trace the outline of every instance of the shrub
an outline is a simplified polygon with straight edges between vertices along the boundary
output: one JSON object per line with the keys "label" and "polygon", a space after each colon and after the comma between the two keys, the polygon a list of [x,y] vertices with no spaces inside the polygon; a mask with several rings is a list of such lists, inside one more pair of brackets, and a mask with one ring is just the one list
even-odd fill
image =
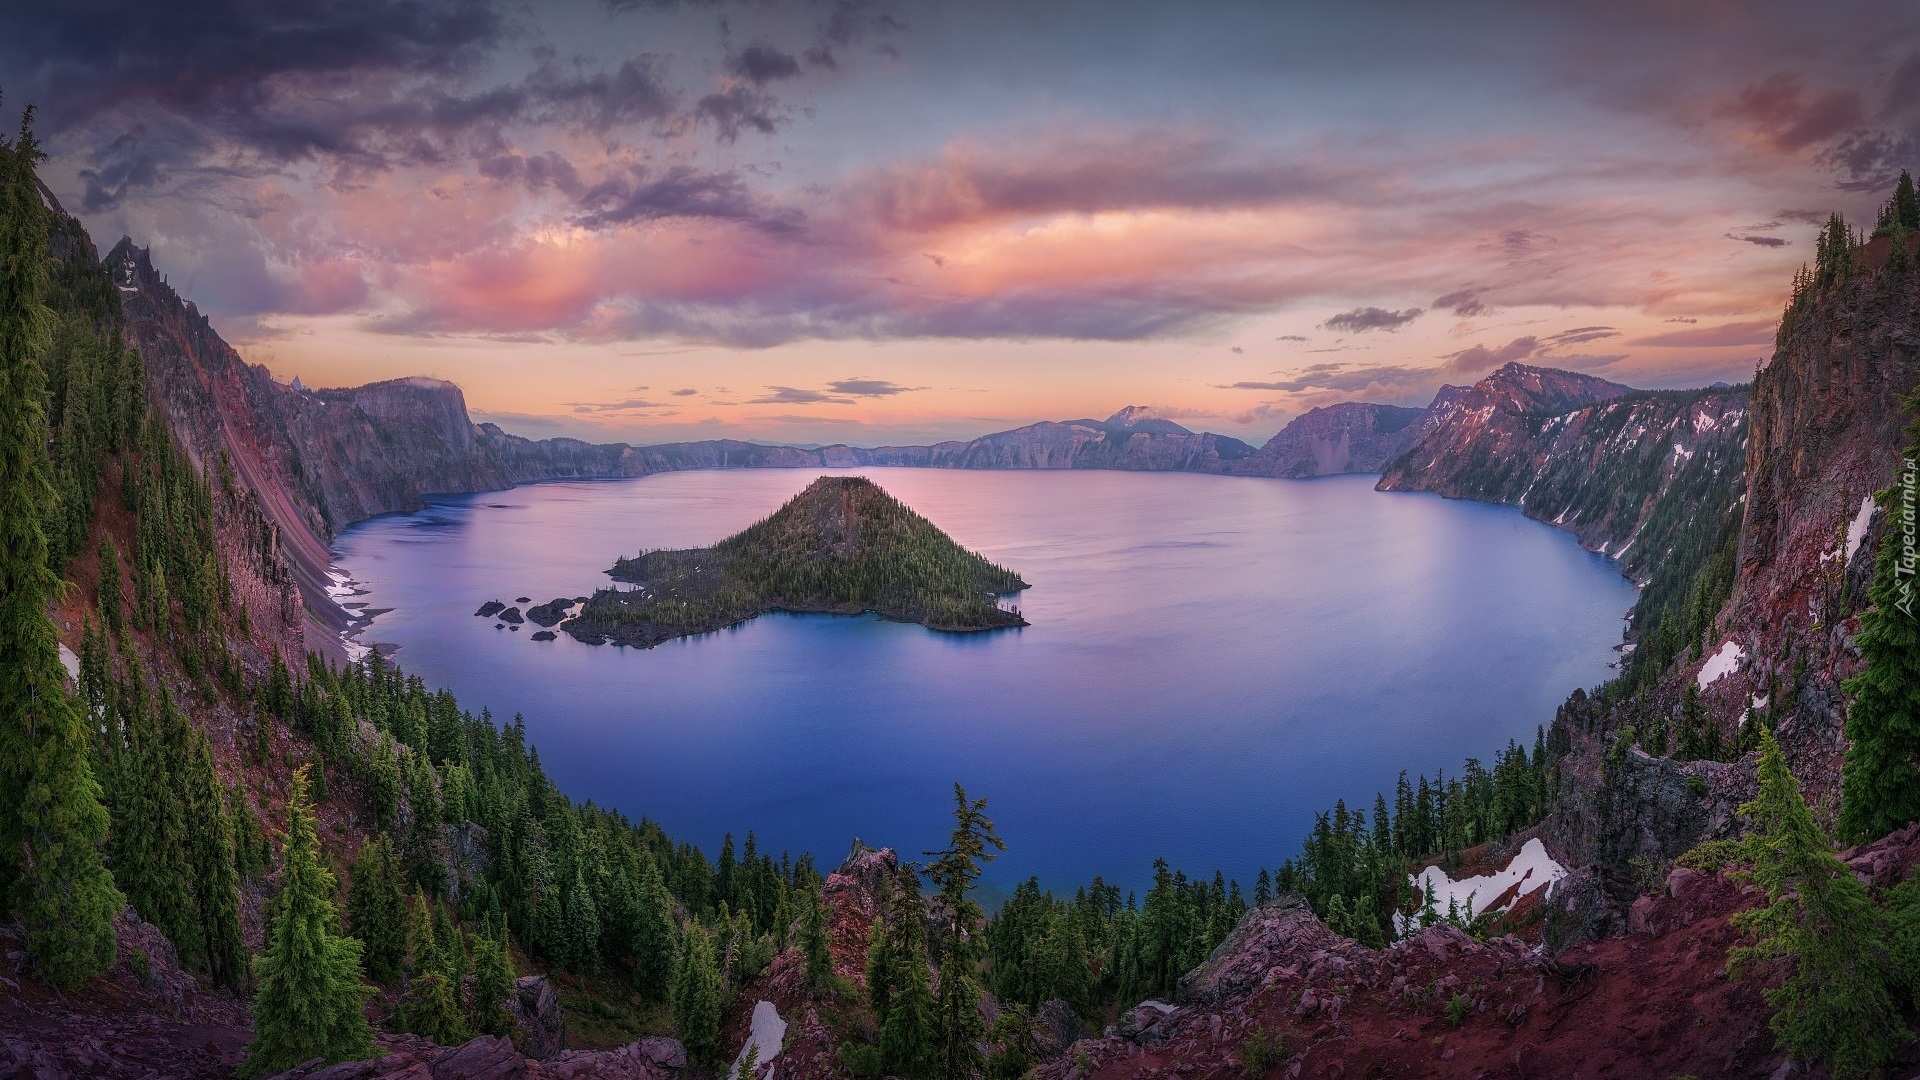
{"label": "shrub", "polygon": [[1285,1037],[1260,1030],[1246,1038],[1241,1046],[1239,1056],[1244,1071],[1249,1080],[1260,1080],[1273,1068],[1287,1061],[1291,1056],[1286,1046]]}

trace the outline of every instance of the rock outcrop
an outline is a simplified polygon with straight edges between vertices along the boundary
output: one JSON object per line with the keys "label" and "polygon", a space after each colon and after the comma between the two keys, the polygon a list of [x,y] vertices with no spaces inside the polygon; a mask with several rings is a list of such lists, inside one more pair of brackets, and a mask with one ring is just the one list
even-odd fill
{"label": "rock outcrop", "polygon": [[1202,967],[1183,980],[1179,1003],[1142,1003],[1100,1037],[1082,1040],[1038,1069],[1040,1080],[1117,1080],[1156,1076],[1362,1077],[1371,1076],[1473,1077],[1571,1075],[1769,1077],[1786,1059],[1755,1017],[1764,1013],[1759,980],[1733,981],[1724,978],[1725,951],[1739,938],[1727,919],[1751,899],[1721,878],[1702,874],[1647,918],[1645,934],[1580,945],[1554,959],[1510,936],[1482,943],[1445,924],[1417,932],[1388,949],[1369,949],[1332,933],[1294,896],[1252,911]]}
{"label": "rock outcrop", "polygon": [[1688,391],[1637,391],[1586,376],[1509,364],[1470,389],[1444,388],[1417,428],[1425,431],[1417,445],[1387,466],[1378,485],[1381,490],[1413,490],[1519,506],[1527,515],[1571,530],[1590,549],[1615,556],[1637,578],[1667,553],[1688,520],[1732,510],[1742,489],[1748,391],[1735,387]]}
{"label": "rock outcrop", "polygon": [[648,1040],[605,1051],[568,1052],[546,1061],[529,1058],[506,1039],[486,1035],[455,1047],[443,1047],[418,1036],[381,1035],[379,1039],[382,1055],[374,1059],[325,1066],[317,1061],[276,1075],[268,1080],[664,1080],[677,1075],[678,1066],[669,1066],[656,1059],[669,1056],[659,1044],[673,1040]]}
{"label": "rock outcrop", "polygon": [[1377,473],[1411,447],[1424,430],[1418,423],[1427,410],[1359,402],[1345,402],[1313,409],[1294,419],[1253,454],[1234,462],[1228,470],[1234,474],[1298,478],[1349,473]]}

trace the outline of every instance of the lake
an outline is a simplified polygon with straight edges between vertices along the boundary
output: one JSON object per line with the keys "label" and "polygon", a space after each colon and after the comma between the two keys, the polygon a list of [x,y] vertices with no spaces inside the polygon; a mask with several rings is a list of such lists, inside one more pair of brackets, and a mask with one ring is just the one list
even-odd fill
{"label": "lake", "polygon": [[364,521],[340,535],[334,557],[382,613],[361,638],[397,645],[400,666],[504,721],[519,711],[550,775],[566,793],[651,819],[714,856],[724,833],[756,830],[762,850],[811,850],[830,869],[855,837],[911,854],[945,845],[954,781],[986,799],[1008,848],[986,879],[1001,889],[1031,874],[1067,892],[1096,874],[1133,889],[1148,881],[1157,856],[1192,874],[1242,880],[1295,854],[1315,812],[1342,798],[1362,809],[1402,771],[1456,771],[1468,755],[1487,761],[1512,738],[1528,743],[1572,689],[1604,681],[1636,590],[1610,562],[1514,509],[1373,489],[1370,475],[1298,481],[1174,474],[866,469],[865,474],[955,538],[1033,583],[1017,600],[1031,627],[957,636],[869,617],[764,616],[734,629],[642,650],[532,640],[472,614],[484,600],[588,595],[617,557],[646,548],[707,545],[767,515],[821,473],[817,470],[715,470],[611,481],[539,483],[503,492],[433,498],[425,510]]}

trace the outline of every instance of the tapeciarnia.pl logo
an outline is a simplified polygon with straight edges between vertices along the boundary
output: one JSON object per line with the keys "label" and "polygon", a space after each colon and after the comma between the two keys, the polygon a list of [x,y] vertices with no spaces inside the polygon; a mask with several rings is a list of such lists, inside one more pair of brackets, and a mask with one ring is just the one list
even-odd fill
{"label": "tapeciarnia.pl logo", "polygon": [[1916,543],[1916,513],[1915,500],[1917,473],[1915,459],[1903,459],[1900,489],[1900,501],[1896,511],[1896,521],[1901,549],[1895,563],[1896,591],[1899,597],[1894,606],[1910,617],[1914,617],[1914,582],[1917,558]]}

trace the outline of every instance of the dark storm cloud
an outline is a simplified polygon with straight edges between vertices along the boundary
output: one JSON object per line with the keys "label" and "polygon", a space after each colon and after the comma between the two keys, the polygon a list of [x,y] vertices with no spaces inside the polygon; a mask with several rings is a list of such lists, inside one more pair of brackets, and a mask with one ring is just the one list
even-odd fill
{"label": "dark storm cloud", "polygon": [[689,165],[677,165],[661,171],[634,164],[626,172],[593,185],[580,193],[575,224],[596,229],[670,218],[700,218],[738,223],[771,234],[789,234],[799,231],[801,219],[799,212],[773,205],[753,193],[733,172],[706,172]]}
{"label": "dark storm cloud", "polygon": [[887,380],[854,377],[832,381],[828,385],[829,390],[837,394],[872,397],[889,396],[912,391],[928,389],[927,387],[903,386]]}
{"label": "dark storm cloud", "polygon": [[261,105],[267,82],[286,75],[330,77],[378,71],[404,71],[419,76],[447,75],[469,69],[497,43],[505,24],[493,4],[466,0],[418,0],[408,3],[343,3],[332,0],[286,0],[238,14],[230,0],[178,0],[168,3],[41,3],[22,5],[9,16],[8,44],[0,46],[12,70],[27,73],[29,90],[46,106],[45,120],[56,129],[133,100],[189,110],[245,110]]}
{"label": "dark storm cloud", "polygon": [[1396,311],[1373,307],[1362,307],[1335,315],[1321,325],[1327,329],[1352,333],[1367,332],[1376,330],[1395,331],[1411,322],[1424,313],[1422,308],[1412,308]]}
{"label": "dark storm cloud", "polygon": [[728,59],[726,67],[730,73],[758,85],[794,77],[800,74],[801,68],[798,60],[792,55],[767,44],[753,44]]}

